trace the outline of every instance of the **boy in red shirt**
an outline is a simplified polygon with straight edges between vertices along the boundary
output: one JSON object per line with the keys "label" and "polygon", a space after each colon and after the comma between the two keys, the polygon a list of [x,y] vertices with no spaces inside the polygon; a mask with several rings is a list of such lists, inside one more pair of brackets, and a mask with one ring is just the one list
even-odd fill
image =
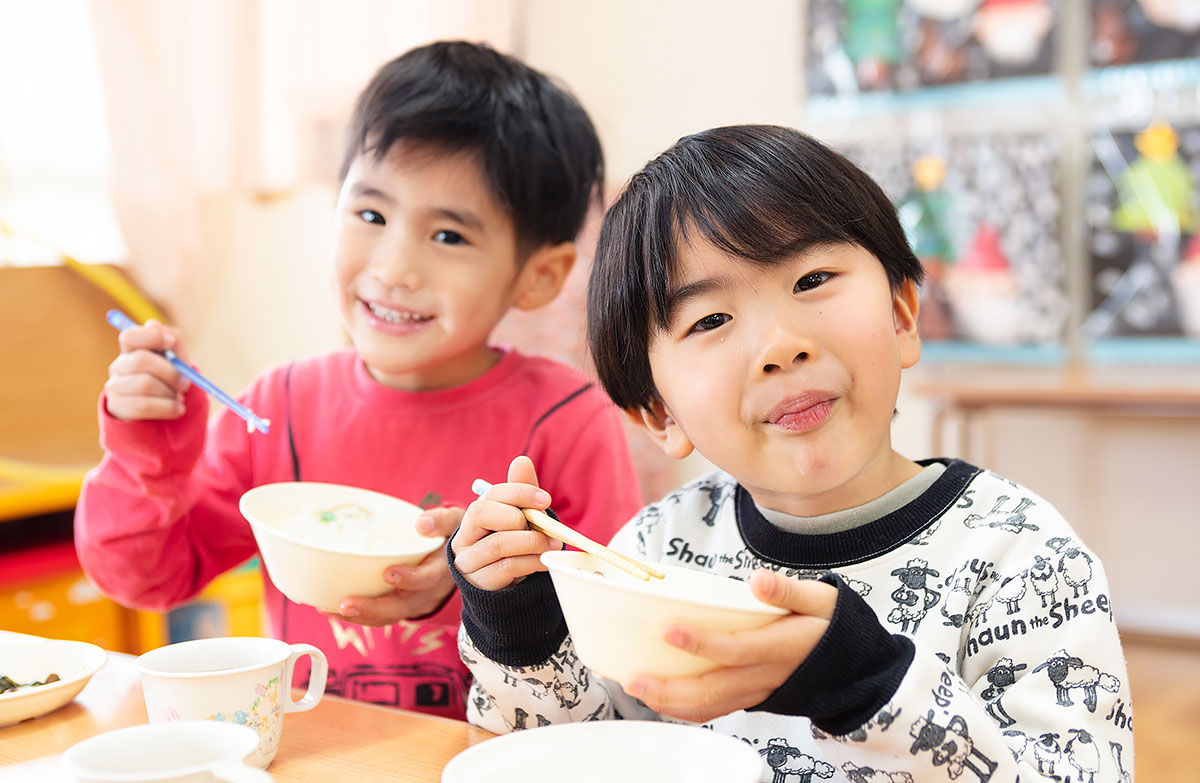
{"label": "boy in red shirt", "polygon": [[[196,596],[212,579],[256,554],[255,541],[236,504],[244,491],[263,483],[298,480],[340,483],[381,491],[429,509],[417,524],[427,536],[449,535],[456,528],[476,476],[502,476],[513,452],[531,455],[562,519],[591,537],[606,541],[642,504],[618,413],[602,391],[575,369],[488,343],[493,329],[510,308],[535,309],[556,297],[577,255],[574,241],[603,179],[602,151],[590,119],[574,98],[538,71],[484,46],[445,41],[416,49],[383,66],[359,96],[342,165],[333,257],[336,298],[353,347],[276,367],[259,376],[239,399],[273,424],[268,435],[249,434],[240,419],[223,409],[208,423],[208,398],[186,382],[157,351],[182,348],[179,333],[156,322],[125,331],[100,403],[102,462],[85,480],[76,515],[76,546],[86,573],[103,592],[126,604],[162,611]],[[327,693],[462,718],[469,676],[455,649],[460,603],[440,549],[415,568],[390,567],[385,576],[396,590],[380,598],[346,597],[335,617],[286,600],[265,576],[269,633],[280,639],[317,645],[330,659]]]}

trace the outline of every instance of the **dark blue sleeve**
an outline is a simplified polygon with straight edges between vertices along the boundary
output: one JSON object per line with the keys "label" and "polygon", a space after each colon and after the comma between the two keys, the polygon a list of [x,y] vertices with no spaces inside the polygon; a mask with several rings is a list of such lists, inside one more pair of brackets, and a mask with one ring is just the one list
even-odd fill
{"label": "dark blue sleeve", "polygon": [[829,574],[820,580],[838,588],[838,597],[829,627],[810,655],[784,683],[764,701],[749,710],[808,717],[818,729],[833,735],[846,734],[864,724],[891,699],[911,665],[915,652],[913,642],[905,636],[889,634],[867,603],[837,575]]}
{"label": "dark blue sleeve", "polygon": [[478,650],[494,662],[508,666],[527,666],[544,663],[558,650],[567,634],[567,627],[549,574],[543,571],[531,574],[515,585],[496,591],[483,590],[470,583],[456,568],[451,547],[452,536],[445,546],[450,571],[458,587],[462,601],[462,622]]}

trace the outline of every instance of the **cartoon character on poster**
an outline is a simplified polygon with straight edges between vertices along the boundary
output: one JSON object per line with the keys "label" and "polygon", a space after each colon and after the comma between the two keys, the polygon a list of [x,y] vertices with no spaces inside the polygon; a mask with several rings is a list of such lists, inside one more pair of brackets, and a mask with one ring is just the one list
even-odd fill
{"label": "cartoon character on poster", "polygon": [[[1128,249],[1128,262],[1122,272],[1111,266],[1098,270],[1096,284],[1103,297],[1083,325],[1084,335],[1090,340],[1131,330],[1135,333],[1170,333],[1197,318],[1193,312],[1183,313],[1183,307],[1192,310],[1191,271],[1181,271],[1187,237],[1197,230],[1198,217],[1195,206],[1196,186],[1192,170],[1179,154],[1179,135],[1171,125],[1156,121],[1134,136],[1135,159],[1128,163],[1112,136],[1100,136],[1095,143],[1096,156],[1115,185],[1115,205],[1107,224],[1115,236],[1111,241],[1103,231],[1093,238],[1093,252],[1107,250],[1109,243]],[[1108,256],[1120,254],[1114,249]]]}
{"label": "cartoon character on poster", "polygon": [[900,202],[897,212],[914,252],[925,267],[926,277],[921,289],[919,326],[922,337],[929,339],[946,339],[954,336],[949,303],[944,286],[945,269],[955,261],[955,250],[952,239],[949,195],[942,189],[946,173],[946,163],[940,156],[926,155],[916,159],[912,167],[913,189]]}
{"label": "cartoon character on poster", "polygon": [[1090,60],[1093,66],[1105,66],[1200,57],[1200,3],[1195,0],[1091,0],[1091,43]]}
{"label": "cartoon character on poster", "polygon": [[1034,62],[1054,22],[1053,10],[1042,0],[984,0],[976,12],[974,28],[976,36],[992,60],[1006,66],[1027,66]]}
{"label": "cartoon character on poster", "polygon": [[1019,286],[1008,259],[1003,250],[999,232],[991,223],[985,222],[979,225],[967,251],[959,261],[944,271],[944,285],[950,302],[956,329],[962,336],[981,343],[997,345],[1005,345],[1018,343],[1021,323],[1021,300]]}
{"label": "cartoon character on poster", "polygon": [[902,42],[897,11],[903,0],[848,0],[845,4],[845,16],[843,34],[843,47],[847,56],[854,64],[859,85],[865,88],[885,87],[893,67],[904,60],[906,55]]}

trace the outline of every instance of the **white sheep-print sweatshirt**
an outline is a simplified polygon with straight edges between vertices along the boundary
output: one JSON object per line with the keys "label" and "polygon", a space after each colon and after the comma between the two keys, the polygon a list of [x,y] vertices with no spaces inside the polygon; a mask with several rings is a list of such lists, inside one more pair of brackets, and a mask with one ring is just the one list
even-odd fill
{"label": "white sheep-print sweatshirt", "polygon": [[[786,683],[761,705],[712,720],[706,727],[741,739],[761,753],[765,780],[775,783],[985,781],[1124,783],[1133,780],[1132,715],[1126,671],[1103,568],[1054,508],[1031,491],[996,475],[954,459],[928,489],[900,508],[855,529],[821,535],[789,533],[769,523],[731,477],[719,471],[692,482],[641,512],[614,537],[613,547],[632,556],[745,580],[756,567],[772,568],[798,578],[824,578],[840,589],[834,619],[819,645]],[[547,574],[537,574],[509,589],[491,593],[472,587],[455,571],[465,601],[459,651],[475,678],[467,711],[470,722],[497,733],[562,722],[603,719],[668,719],[652,712],[611,681],[595,676],[577,659]]]}

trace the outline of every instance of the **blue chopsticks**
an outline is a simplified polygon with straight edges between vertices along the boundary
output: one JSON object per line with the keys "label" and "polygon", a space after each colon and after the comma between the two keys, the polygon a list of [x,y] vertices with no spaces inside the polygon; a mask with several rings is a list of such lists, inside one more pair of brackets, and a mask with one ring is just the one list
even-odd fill
{"label": "blue chopsticks", "polygon": [[[201,374],[193,367],[181,359],[170,349],[161,352],[179,372],[230,409],[247,422],[248,431],[257,430],[265,435],[269,430],[269,421],[258,416],[230,396]],[[107,322],[120,332],[139,325],[118,309],[111,309],[106,314]]]}

